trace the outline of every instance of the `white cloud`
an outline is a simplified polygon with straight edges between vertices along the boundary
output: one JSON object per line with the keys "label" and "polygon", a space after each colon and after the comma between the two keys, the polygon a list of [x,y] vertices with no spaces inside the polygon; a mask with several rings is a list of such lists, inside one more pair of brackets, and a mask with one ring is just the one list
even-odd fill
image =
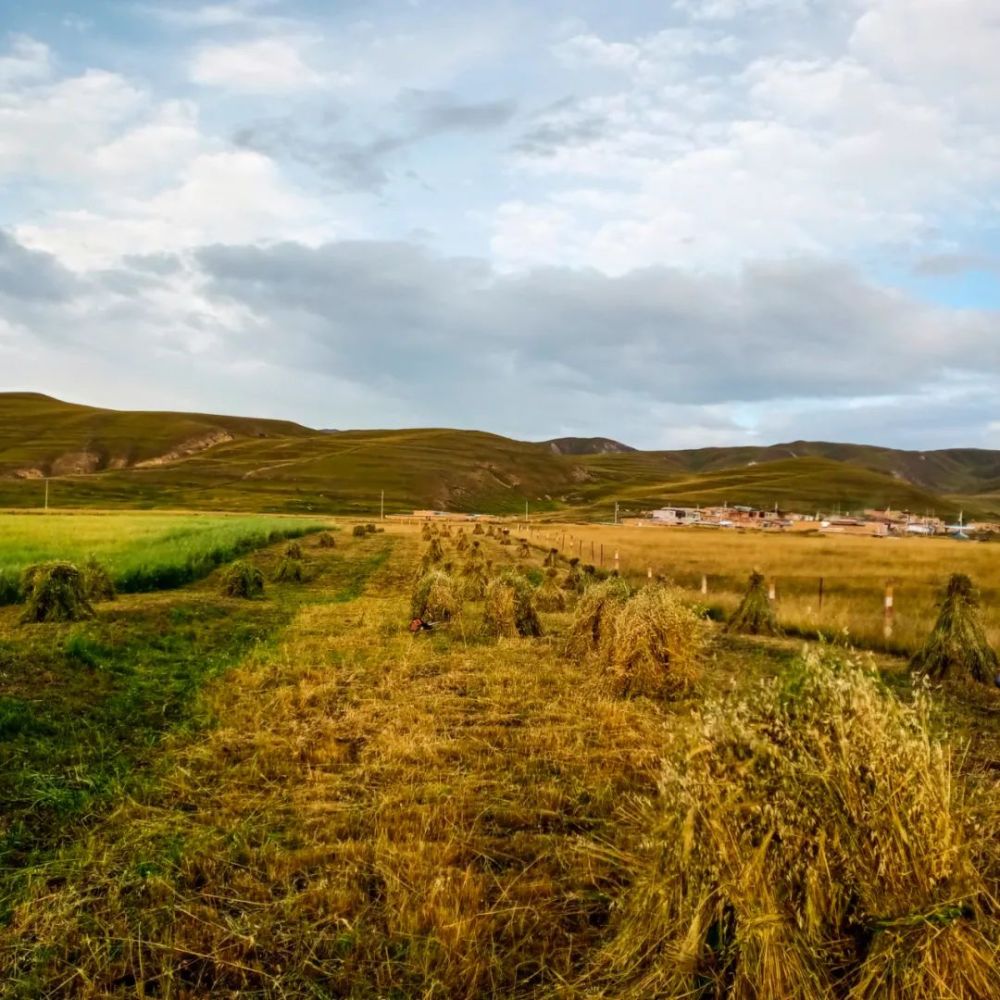
{"label": "white cloud", "polygon": [[0,57],[0,89],[20,82],[46,79],[51,73],[51,54],[48,46],[30,37],[16,35],[11,38],[8,52]]}
{"label": "white cloud", "polygon": [[259,38],[248,41],[204,46],[195,52],[191,66],[191,79],[198,84],[249,94],[286,93],[311,89],[337,82],[338,77],[317,71],[307,62],[306,51],[310,46],[303,40],[287,38]]}

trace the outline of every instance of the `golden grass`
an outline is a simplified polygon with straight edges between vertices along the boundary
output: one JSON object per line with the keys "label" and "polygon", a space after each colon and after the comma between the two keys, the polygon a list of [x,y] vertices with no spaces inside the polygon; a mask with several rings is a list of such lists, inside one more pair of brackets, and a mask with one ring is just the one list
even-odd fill
{"label": "golden grass", "polygon": [[[702,990],[720,981],[706,947],[728,928],[728,900],[737,921],[725,952],[739,984],[764,984],[757,997],[792,995],[808,973],[823,990],[835,963],[854,1000],[899,997],[972,1000],[997,945],[995,889],[1000,867],[990,743],[979,741],[976,774],[957,774],[963,762],[930,734],[924,701],[914,709],[895,700],[852,663],[828,674],[796,672],[778,688],[761,679],[783,669],[789,642],[723,637],[698,686],[711,694],[672,702],[615,696],[587,656],[564,656],[566,641],[596,593],[615,606],[629,590],[621,579],[589,586],[575,615],[542,612],[546,636],[486,643],[478,623],[485,608],[473,601],[457,621],[427,634],[409,635],[410,586],[422,545],[416,526],[379,536],[393,552],[360,597],[346,601],[329,572],[294,593],[304,602],[280,642],[258,647],[242,666],[215,682],[205,705],[217,723],[195,737],[180,734],[156,764],[160,790],[87,827],[53,864],[39,869],[0,927],[0,968],[21,997],[412,997],[424,1000],[695,996],[691,969],[709,970]],[[834,931],[845,914],[870,934],[864,963],[843,960],[853,938]],[[349,538],[333,555],[346,580],[373,543]],[[486,538],[481,561],[513,566],[515,555]],[[637,608],[663,590],[652,586],[633,599]],[[995,706],[979,691],[986,720]]]}
{"label": "golden grass", "polygon": [[991,839],[1000,808],[995,786],[974,796],[955,779],[952,751],[932,738],[926,697],[909,706],[884,689],[861,663],[830,654],[810,657],[790,681],[757,689],[746,700],[705,706],[698,725],[677,730],[665,764],[658,798],[649,808],[649,832],[633,860],[636,878],[622,900],[613,937],[601,957],[597,979],[614,985],[605,995],[622,997],[789,998],[796,1000],[908,1000],[915,997],[978,1000],[995,994],[999,939],[997,850]]}
{"label": "golden grass", "polygon": [[[606,569],[615,569],[614,553],[619,552],[621,573],[635,584],[644,581],[650,569],[727,615],[733,612],[744,594],[748,574],[756,567],[777,587],[776,613],[779,624],[788,631],[809,635],[844,636],[868,648],[912,653],[922,646],[933,624],[950,574],[960,572],[969,575],[981,594],[984,624],[990,644],[1000,649],[1000,550],[992,543],[960,542],[949,539],[828,537],[699,529],[556,524],[532,527],[531,542],[540,547],[561,546],[564,557],[578,556]],[[883,634],[883,603],[886,581],[894,583],[894,626],[888,641]],[[707,578],[708,596],[699,597],[703,575]],[[823,603],[819,603],[819,579],[823,578]]]}

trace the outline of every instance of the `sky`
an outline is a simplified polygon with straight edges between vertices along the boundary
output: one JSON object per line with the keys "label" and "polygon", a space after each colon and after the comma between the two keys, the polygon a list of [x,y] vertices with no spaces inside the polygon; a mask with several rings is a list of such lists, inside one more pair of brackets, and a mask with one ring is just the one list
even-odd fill
{"label": "sky", "polygon": [[821,439],[920,448],[1000,446],[1000,7],[995,0],[565,0],[224,0],[0,2],[0,390],[31,390],[113,408],[176,409],[277,417],[325,428],[445,426],[483,429],[523,439],[599,434],[649,449]]}

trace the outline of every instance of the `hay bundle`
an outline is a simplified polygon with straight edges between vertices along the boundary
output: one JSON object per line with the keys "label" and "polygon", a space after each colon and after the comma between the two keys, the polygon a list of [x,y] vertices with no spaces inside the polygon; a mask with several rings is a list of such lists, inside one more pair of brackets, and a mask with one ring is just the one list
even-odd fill
{"label": "hay bundle", "polygon": [[286,555],[279,563],[273,577],[274,582],[283,583],[293,583],[300,584],[306,581],[305,567],[301,559],[294,558]]}
{"label": "hay bundle", "polygon": [[286,546],[284,550],[284,557],[288,559],[299,560],[302,558],[302,549],[300,543],[297,541],[291,541]]}
{"label": "hay bundle", "polygon": [[499,541],[499,545],[504,546],[509,546],[513,543],[508,533],[505,533],[500,536]]}
{"label": "hay bundle", "polygon": [[459,552],[464,552],[468,550],[470,544],[468,537],[465,533],[460,531],[457,536],[455,543],[455,549]]}
{"label": "hay bundle", "polygon": [[83,576],[76,566],[67,562],[56,561],[28,566],[22,574],[21,587],[26,606],[21,618],[22,623],[41,623],[79,621],[93,617],[95,613],[86,595]]}
{"label": "hay bundle", "polygon": [[962,679],[970,677],[981,683],[993,683],[999,666],[997,654],[989,644],[982,621],[977,593],[969,577],[964,574],[953,574],[950,578],[937,621],[922,649],[917,652],[910,661],[910,670],[923,674],[936,681],[942,681],[956,674]]}
{"label": "hay bundle", "polygon": [[441,526],[440,533],[441,537],[450,539],[452,536],[451,527],[446,523]]}
{"label": "hay bundle", "polygon": [[531,555],[531,550],[526,538],[520,538],[518,547],[517,556],[520,559],[529,558]]}
{"label": "hay bundle", "polygon": [[336,541],[332,534],[325,532],[318,536],[318,547],[320,548],[329,549],[336,548]]}
{"label": "hay bundle", "polygon": [[439,570],[433,570],[422,577],[414,589],[411,602],[411,617],[433,622],[448,621],[460,613],[462,600],[457,585],[451,576]]}
{"label": "hay bundle", "polygon": [[507,572],[492,580],[486,588],[484,610],[484,626],[488,634],[497,638],[541,636],[542,632],[534,602],[533,588],[525,578],[515,572]]}
{"label": "hay bundle", "polygon": [[222,576],[221,592],[225,596],[247,599],[252,599],[263,596],[264,590],[264,578],[262,572],[257,568],[242,561],[237,561],[228,566]]}
{"label": "hay bundle", "polygon": [[578,602],[569,635],[569,652],[574,655],[583,656],[594,652],[599,648],[615,612],[629,597],[630,589],[624,581],[618,578],[613,578],[588,587]]}
{"label": "hay bundle", "polygon": [[353,527],[352,532],[352,536],[357,538],[358,537],[362,538],[366,537],[368,533],[364,525],[358,524]]}
{"label": "hay bundle", "polygon": [[726,631],[756,635],[779,636],[783,633],[778,624],[769,598],[764,575],[755,570],[750,575],[747,590],[740,604],[726,625]]}
{"label": "hay bundle", "polygon": [[476,522],[474,529],[472,533],[475,535],[483,535],[484,531],[481,523]]}
{"label": "hay bundle", "polygon": [[575,557],[570,560],[569,569],[561,584],[563,590],[569,592],[576,593],[582,591],[583,587],[583,578],[579,566],[579,559]]}
{"label": "hay bundle", "polygon": [[566,594],[556,581],[557,569],[549,568],[542,583],[536,593],[536,604],[539,610],[550,612],[561,612],[566,610],[567,603]]}
{"label": "hay bundle", "polygon": [[466,600],[480,600],[484,598],[489,582],[489,575],[485,561],[476,562],[466,561],[461,570],[462,593]]}
{"label": "hay bundle", "polygon": [[432,537],[425,554],[428,561],[432,563],[437,563],[443,560],[444,554],[442,545],[438,537]]}
{"label": "hay bundle", "polygon": [[111,601],[116,599],[116,589],[110,573],[106,567],[93,556],[90,556],[83,566],[81,572],[83,589],[87,600],[91,602]]}
{"label": "hay bundle", "polygon": [[484,552],[478,540],[473,540],[467,556],[467,562],[481,565],[485,567],[487,560]]}
{"label": "hay bundle", "polygon": [[543,561],[543,567],[554,567],[558,565],[559,558],[558,549],[554,548],[550,548]]}
{"label": "hay bundle", "polygon": [[669,744],[657,801],[650,807],[639,855],[632,861],[629,890],[621,901],[614,933],[591,976],[594,996],[823,1000],[959,1000],[995,996],[999,932],[995,846],[982,834],[1000,825],[1000,799],[994,786],[962,787],[949,748],[932,737],[924,701],[906,706],[858,663],[829,654],[803,662],[790,680],[752,689],[748,700],[707,705],[698,724],[679,728]]}
{"label": "hay bundle", "polygon": [[366,534],[372,534],[376,533],[378,529],[374,523],[366,523],[365,528]]}
{"label": "hay bundle", "polygon": [[423,525],[421,532],[421,537],[423,541],[430,541],[432,537],[431,527],[429,523],[425,522]]}
{"label": "hay bundle", "polygon": [[613,692],[623,696],[668,697],[689,689],[698,676],[700,665],[709,644],[708,623],[682,601],[680,593],[674,588],[658,585],[643,588],[618,607],[611,616],[599,647],[599,656]]}

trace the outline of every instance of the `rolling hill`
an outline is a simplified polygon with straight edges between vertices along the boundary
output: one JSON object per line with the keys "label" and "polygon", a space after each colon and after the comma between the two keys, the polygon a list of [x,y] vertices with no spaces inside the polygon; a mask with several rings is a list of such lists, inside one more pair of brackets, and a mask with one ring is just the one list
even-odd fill
{"label": "rolling hill", "polygon": [[582,518],[607,517],[615,501],[634,512],[668,503],[742,503],[802,510],[856,510],[870,506],[979,515],[1000,511],[1000,452],[965,449],[919,453],[877,447],[803,441],[773,446],[642,452],[604,438],[522,442],[483,432],[440,429],[318,431],[285,421],[186,413],[118,411],[80,406],[32,393],[0,393],[0,506],[39,507],[44,493],[40,479],[49,478],[52,504],[63,507],[154,507],[369,514],[378,509],[383,490],[387,512],[426,508],[517,513],[525,507]]}

